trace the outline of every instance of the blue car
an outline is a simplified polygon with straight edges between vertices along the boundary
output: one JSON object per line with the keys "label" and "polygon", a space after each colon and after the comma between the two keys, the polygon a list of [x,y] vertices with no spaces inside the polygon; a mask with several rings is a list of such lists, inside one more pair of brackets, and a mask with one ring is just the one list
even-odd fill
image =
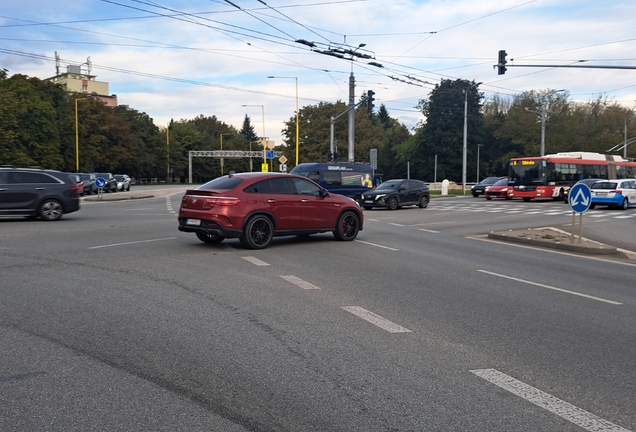
{"label": "blue car", "polygon": [[598,205],[604,205],[610,207],[620,208],[624,210],[631,206],[636,206],[636,179],[616,179],[614,180],[605,180],[594,183],[590,188],[592,201],[590,207],[592,209]]}

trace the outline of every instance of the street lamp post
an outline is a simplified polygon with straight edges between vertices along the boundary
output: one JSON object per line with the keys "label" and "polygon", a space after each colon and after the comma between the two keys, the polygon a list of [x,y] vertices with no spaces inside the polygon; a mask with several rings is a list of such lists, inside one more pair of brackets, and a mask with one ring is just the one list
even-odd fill
{"label": "street lamp post", "polygon": [[298,90],[298,77],[284,77],[270,76],[267,78],[278,78],[291,79],[295,79],[296,83],[296,156],[295,165],[297,166],[299,163],[299,123]]}
{"label": "street lamp post", "polygon": [[476,182],[479,183],[480,179],[479,175],[480,165],[479,160],[480,162],[480,147],[484,146],[482,145],[484,144],[478,144],[477,147],[477,165],[476,169],[477,173],[476,178]]}
{"label": "street lamp post", "polygon": [[[263,153],[263,163],[266,164],[266,145],[265,130],[264,109],[264,105],[242,105],[242,107],[251,107],[260,106],[262,110],[262,123],[263,133],[262,137]],[[250,159],[251,161],[251,156]]]}
{"label": "street lamp post", "polygon": [[[224,135],[234,135],[231,133],[221,133],[220,136],[220,150],[222,151],[223,149],[222,144]],[[220,159],[220,165],[221,173],[222,177],[224,175],[223,168],[224,163],[224,159],[222,156]]]}

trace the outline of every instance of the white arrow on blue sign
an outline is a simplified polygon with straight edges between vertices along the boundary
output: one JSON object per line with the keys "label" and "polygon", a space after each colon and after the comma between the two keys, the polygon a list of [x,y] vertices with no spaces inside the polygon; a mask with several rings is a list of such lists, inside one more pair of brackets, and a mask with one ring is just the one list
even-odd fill
{"label": "white arrow on blue sign", "polygon": [[591,204],[591,192],[588,186],[584,184],[575,184],[570,190],[568,195],[568,199],[569,205],[572,210],[577,213],[582,213],[588,210]]}
{"label": "white arrow on blue sign", "polygon": [[106,181],[104,178],[100,177],[99,177],[95,179],[95,184],[99,189],[104,188],[105,184],[106,186]]}

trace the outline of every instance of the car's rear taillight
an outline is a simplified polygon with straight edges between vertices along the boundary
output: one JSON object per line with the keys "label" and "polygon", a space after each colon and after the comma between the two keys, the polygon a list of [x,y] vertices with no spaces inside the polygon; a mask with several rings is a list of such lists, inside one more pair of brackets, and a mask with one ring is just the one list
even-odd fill
{"label": "car's rear taillight", "polygon": [[209,198],[206,198],[206,204],[210,205],[225,206],[231,206],[236,205],[240,203],[240,199],[235,197],[213,197]]}
{"label": "car's rear taillight", "polygon": [[70,188],[71,191],[75,193],[79,193],[79,189],[77,185],[72,185]]}
{"label": "car's rear taillight", "polygon": [[609,193],[621,194],[622,196],[622,191],[620,190],[611,190],[613,191],[609,191]]}

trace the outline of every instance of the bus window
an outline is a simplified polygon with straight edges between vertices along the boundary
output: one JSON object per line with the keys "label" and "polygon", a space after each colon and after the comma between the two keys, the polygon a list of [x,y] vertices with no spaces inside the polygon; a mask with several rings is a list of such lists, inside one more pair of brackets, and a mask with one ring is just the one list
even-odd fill
{"label": "bus window", "polygon": [[323,173],[324,183],[326,185],[340,185],[341,183],[341,173],[337,171],[326,171]]}

